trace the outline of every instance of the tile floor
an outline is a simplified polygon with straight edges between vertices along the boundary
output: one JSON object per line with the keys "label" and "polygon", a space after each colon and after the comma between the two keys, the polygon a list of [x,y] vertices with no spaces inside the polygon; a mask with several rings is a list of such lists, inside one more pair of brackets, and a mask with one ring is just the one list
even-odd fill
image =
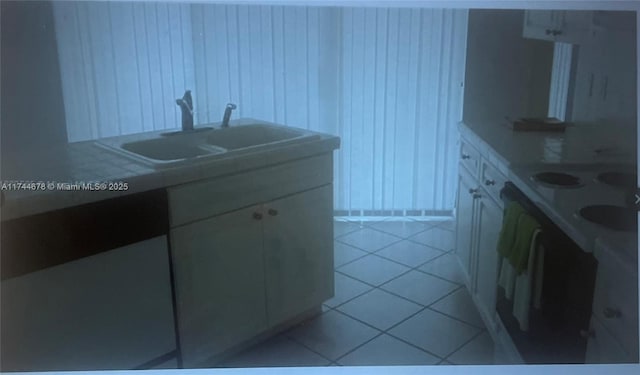
{"label": "tile floor", "polygon": [[335,247],[335,296],[323,304],[323,313],[310,320],[237,355],[219,365],[222,367],[326,366],[491,364],[493,359],[493,344],[453,262],[454,224],[449,221],[399,221],[388,219],[375,222],[361,222],[336,220],[334,225]]}

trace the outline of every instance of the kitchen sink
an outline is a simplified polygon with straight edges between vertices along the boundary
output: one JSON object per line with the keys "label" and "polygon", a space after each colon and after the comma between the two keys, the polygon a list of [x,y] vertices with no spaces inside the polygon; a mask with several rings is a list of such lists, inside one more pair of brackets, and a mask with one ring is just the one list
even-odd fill
{"label": "kitchen sink", "polygon": [[254,125],[250,125],[226,128],[212,132],[207,135],[207,143],[213,145],[224,148],[230,151],[270,145],[281,145],[302,139],[319,138],[319,135],[307,134],[301,130],[289,128],[272,126],[266,126],[259,123]]}
{"label": "kitchen sink", "polygon": [[162,161],[166,161],[200,157],[215,154],[223,153],[227,150],[207,144],[206,144],[198,137],[191,137],[184,135],[184,136],[136,141],[122,144],[121,148],[126,151],[151,159]]}
{"label": "kitchen sink", "polygon": [[109,138],[97,142],[98,145],[122,155],[157,168],[164,168],[191,163],[208,161],[223,157],[227,158],[247,153],[273,149],[295,143],[319,139],[320,135],[301,129],[265,124],[248,124],[219,129],[205,128],[197,128],[192,131],[156,132]]}
{"label": "kitchen sink", "polygon": [[610,229],[628,232],[637,232],[637,211],[627,207],[611,205],[590,205],[580,209],[578,213],[580,216],[589,221],[603,226]]}

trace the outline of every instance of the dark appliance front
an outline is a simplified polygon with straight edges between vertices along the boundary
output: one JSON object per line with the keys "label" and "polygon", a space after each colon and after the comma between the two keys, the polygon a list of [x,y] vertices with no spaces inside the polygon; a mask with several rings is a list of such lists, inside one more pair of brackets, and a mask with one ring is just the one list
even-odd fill
{"label": "dark appliance front", "polygon": [[513,314],[513,302],[506,299],[504,290],[498,286],[497,304],[496,308],[499,316],[523,359],[526,363],[539,364],[572,363],[584,363],[588,336],[588,331],[593,299],[597,262],[593,255],[585,252],[553,223],[548,217],[511,182],[507,182],[501,192],[502,199],[506,204],[511,201],[516,201],[532,216],[538,220],[542,228],[541,243],[544,248],[544,265],[541,304],[539,310],[531,306],[529,313],[529,329],[523,332]]}

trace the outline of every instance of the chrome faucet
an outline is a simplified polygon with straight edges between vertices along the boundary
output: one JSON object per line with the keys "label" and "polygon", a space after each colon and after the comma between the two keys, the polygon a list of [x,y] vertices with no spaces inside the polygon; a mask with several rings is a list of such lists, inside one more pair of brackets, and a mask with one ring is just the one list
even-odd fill
{"label": "chrome faucet", "polygon": [[186,90],[182,98],[176,99],[177,106],[180,106],[182,113],[182,131],[191,131],[194,129],[193,120],[193,107],[191,94],[191,90]]}
{"label": "chrome faucet", "polygon": [[232,103],[228,103],[225,109],[221,126],[221,128],[225,128],[229,127],[229,122],[232,110],[236,109],[237,107],[236,105]]}

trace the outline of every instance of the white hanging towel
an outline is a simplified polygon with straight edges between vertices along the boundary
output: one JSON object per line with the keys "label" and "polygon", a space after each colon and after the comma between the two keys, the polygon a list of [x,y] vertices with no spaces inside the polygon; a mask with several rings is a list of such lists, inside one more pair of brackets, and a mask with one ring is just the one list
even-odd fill
{"label": "white hanging towel", "polygon": [[[519,321],[521,331],[527,331],[529,324],[529,311],[531,303],[531,295],[533,291],[533,304],[536,309],[540,309],[541,305],[542,286],[543,280],[544,248],[541,244],[538,244],[538,237],[542,231],[536,229],[532,237],[531,246],[526,270],[519,276],[515,269],[506,258],[500,258],[501,263],[498,283],[505,291],[505,297],[509,300],[513,300],[513,315]],[[532,288],[532,283],[535,283],[534,288]]]}

